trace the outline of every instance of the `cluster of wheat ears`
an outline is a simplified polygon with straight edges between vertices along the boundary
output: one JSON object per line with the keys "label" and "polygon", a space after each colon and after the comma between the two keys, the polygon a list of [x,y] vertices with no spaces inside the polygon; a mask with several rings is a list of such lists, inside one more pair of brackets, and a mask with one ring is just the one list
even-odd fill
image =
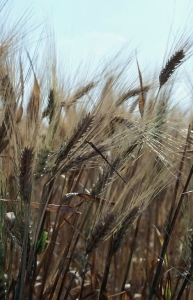
{"label": "cluster of wheat ears", "polygon": [[193,171],[191,114],[185,121],[180,108],[171,107],[178,68],[191,56],[191,44],[188,39],[177,43],[159,74],[144,80],[136,54],[130,57],[127,64],[135,66],[136,74],[127,78],[127,84],[123,84],[123,79],[126,75],[124,66],[110,72],[105,70],[69,91],[57,73],[56,60],[50,58],[48,65],[41,74],[36,61],[20,43],[22,38],[18,29],[20,25],[6,34],[2,31],[0,43],[0,242],[0,299],[88,299],[192,299],[193,244],[192,233],[192,175]]}

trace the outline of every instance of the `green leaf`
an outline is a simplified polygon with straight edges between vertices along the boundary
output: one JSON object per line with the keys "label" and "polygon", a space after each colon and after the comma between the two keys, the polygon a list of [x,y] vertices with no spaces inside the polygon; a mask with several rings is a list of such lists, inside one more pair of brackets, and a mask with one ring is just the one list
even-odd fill
{"label": "green leaf", "polygon": [[37,254],[39,254],[43,252],[45,248],[46,241],[48,236],[48,232],[44,231],[43,232],[41,238],[37,243],[36,250]]}

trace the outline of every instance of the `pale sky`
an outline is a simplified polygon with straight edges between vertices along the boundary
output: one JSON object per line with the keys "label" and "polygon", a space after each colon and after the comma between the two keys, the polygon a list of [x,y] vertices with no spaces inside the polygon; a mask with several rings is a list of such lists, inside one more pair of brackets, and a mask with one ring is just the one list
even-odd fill
{"label": "pale sky", "polygon": [[152,59],[163,55],[166,48],[166,42],[172,25],[172,35],[174,36],[179,28],[186,27],[186,22],[189,27],[193,26],[193,22],[190,15],[193,5],[190,0],[94,0],[30,0],[32,1],[20,0],[15,1],[10,0],[13,4],[13,8],[10,12],[14,19],[29,7],[33,15],[32,19],[37,23],[46,22],[41,25],[51,24],[54,28],[56,39],[56,44],[63,48],[63,51],[69,51],[69,59],[74,61],[75,65],[83,59],[87,59],[92,55],[97,60],[107,53],[120,50],[123,45],[130,43],[139,50],[143,57]]}
{"label": "pale sky", "polygon": [[56,45],[60,51],[62,59],[65,60],[68,67],[65,71],[70,73],[76,70],[81,63],[89,64],[91,69],[97,67],[103,57],[113,57],[124,45],[123,55],[128,56],[131,50],[137,50],[139,62],[145,67],[155,63],[163,61],[165,52],[167,47],[167,42],[170,31],[170,42],[173,42],[175,35],[179,36],[183,33],[188,34],[193,31],[193,23],[192,12],[193,4],[191,0],[88,0],[32,0],[28,1],[24,0],[8,0],[12,4],[12,8],[10,12],[11,19],[16,20],[27,9],[32,13],[31,23],[41,24],[34,34],[34,39],[39,38],[42,28],[50,27],[54,29]]}

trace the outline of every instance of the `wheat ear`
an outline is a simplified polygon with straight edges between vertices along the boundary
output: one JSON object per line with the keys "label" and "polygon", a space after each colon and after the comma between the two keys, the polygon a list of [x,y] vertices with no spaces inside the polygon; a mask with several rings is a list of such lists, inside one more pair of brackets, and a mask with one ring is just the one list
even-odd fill
{"label": "wheat ear", "polygon": [[165,66],[162,70],[159,76],[160,89],[165,83],[166,83],[174,72],[180,65],[182,63],[185,56],[185,53],[183,49],[176,51],[174,55],[168,60]]}
{"label": "wheat ear", "polygon": [[88,242],[88,245],[86,249],[86,254],[90,253],[100,245],[105,239],[105,238],[111,229],[113,228],[115,220],[116,220],[115,215],[112,213],[110,213],[106,218],[105,222],[103,223],[102,224],[101,219],[99,222],[92,231],[90,239]]}

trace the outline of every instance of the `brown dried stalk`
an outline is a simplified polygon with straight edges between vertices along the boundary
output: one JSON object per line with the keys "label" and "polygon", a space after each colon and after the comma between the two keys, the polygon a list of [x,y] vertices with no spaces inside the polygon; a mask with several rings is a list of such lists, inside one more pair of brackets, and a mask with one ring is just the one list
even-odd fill
{"label": "brown dried stalk", "polygon": [[[71,213],[80,214],[82,213],[75,208],[68,205],[62,205],[52,204],[48,204],[46,207],[46,211],[48,211],[52,213],[61,213],[59,214],[67,213]],[[16,205],[20,205],[21,207],[21,201],[13,201],[10,199],[0,199],[1,202],[5,202],[9,203]],[[41,205],[40,203],[35,202],[31,202],[30,205],[32,208],[39,209]],[[78,192],[77,195],[79,195]],[[79,205],[78,203],[77,207]]]}

